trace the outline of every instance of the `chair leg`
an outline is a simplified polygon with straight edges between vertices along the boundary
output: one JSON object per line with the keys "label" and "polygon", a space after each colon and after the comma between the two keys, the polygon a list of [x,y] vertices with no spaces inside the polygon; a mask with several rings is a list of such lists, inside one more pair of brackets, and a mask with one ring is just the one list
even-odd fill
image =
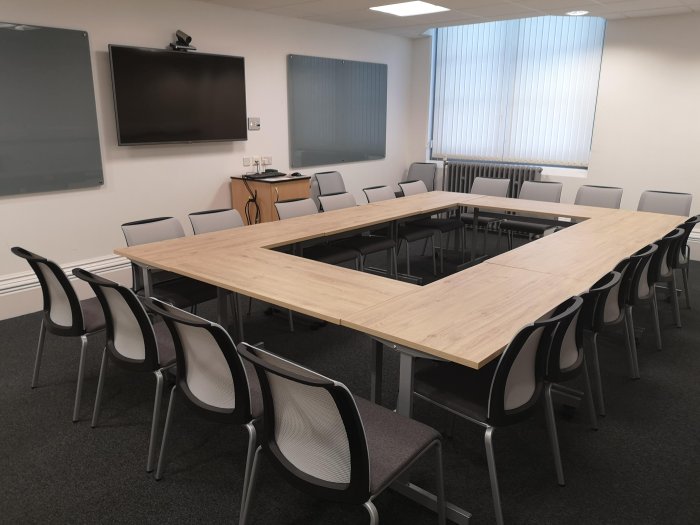
{"label": "chair leg", "polygon": [[288,310],[288,317],[289,327],[289,331],[293,333],[294,331],[294,327],[293,314],[292,310]]}
{"label": "chair leg", "polygon": [[411,275],[410,266],[410,243],[407,241],[405,241],[406,249],[406,273],[407,275]]}
{"label": "chair leg", "polygon": [[685,268],[681,268],[681,272],[684,286],[684,290],[686,303],[686,306],[689,310],[691,307],[690,298],[689,294],[688,277],[688,267],[683,267]]}
{"label": "chair leg", "polygon": [[[662,350],[661,330],[660,329],[659,315],[657,298],[655,288],[652,284],[651,295],[652,315],[656,340],[656,344],[657,350]],[[674,288],[674,296],[675,294],[675,286]],[[676,298],[677,301],[677,295]]]}
{"label": "chair leg", "polygon": [[368,501],[363,504],[364,508],[368,511],[370,518],[370,525],[378,525],[379,521],[379,517],[378,512],[375,505],[370,501]]}
{"label": "chair leg", "polygon": [[[433,269],[433,275],[437,277],[437,266],[435,250],[435,235],[433,235],[430,239],[431,248],[431,252]],[[427,244],[427,239],[426,242]]]}
{"label": "chair leg", "polygon": [[445,241],[443,233],[439,233],[440,241],[439,251],[440,261],[440,273],[444,275],[444,245]]}
{"label": "chair leg", "polygon": [[243,505],[247,497],[247,493],[253,464],[253,458],[255,453],[257,441],[257,434],[253,422],[249,422],[245,426],[248,433],[248,445],[244,478],[244,481],[241,500]]}
{"label": "chair leg", "polygon": [[155,452],[156,446],[157,430],[160,420],[164,379],[161,369],[154,372],[156,379],[156,390],[155,394],[151,428],[149,442],[149,449],[147,461],[147,467],[146,471],[150,473],[154,470]]}
{"label": "chair leg", "polygon": [[258,463],[261,450],[261,446],[258,446],[253,457],[251,471],[245,496],[242,502],[241,510],[239,520],[239,525],[246,525],[247,521],[250,504],[253,494],[254,485],[256,478]]}
{"label": "chair leg", "polygon": [[73,422],[77,422],[79,418],[80,406],[82,393],[84,373],[84,368],[87,343],[87,335],[81,335],[81,348],[77,382],[75,399],[73,413]]}
{"label": "chair leg", "polygon": [[103,351],[100,369],[97,389],[91,424],[91,428],[96,428],[98,422],[101,406],[104,383],[108,361],[107,348],[105,347]]}
{"label": "chair leg", "polygon": [[361,255],[359,261],[359,270],[362,272],[364,272],[364,255]]}
{"label": "chair leg", "polygon": [[391,251],[392,270],[393,276],[394,279],[398,279],[398,256],[397,251],[395,246]]}
{"label": "chair leg", "polygon": [[171,390],[168,408],[162,438],[157,467],[155,479],[159,481],[162,477],[162,473],[164,464],[164,454],[168,436],[172,420],[172,414],[176,390],[178,386],[174,385]]}
{"label": "chair leg", "polygon": [[446,510],[444,488],[444,477],[442,455],[442,444],[438,441],[436,445],[436,457],[437,465],[436,463],[437,489],[436,500],[438,515],[438,521],[439,525],[445,525],[446,515]]}
{"label": "chair leg", "polygon": [[671,284],[672,288],[672,293],[671,297],[672,303],[674,310],[674,316],[677,328],[682,328],[680,313],[680,309],[678,295],[676,291],[677,287],[677,282],[675,272],[672,270],[671,274],[672,278]]}
{"label": "chair leg", "polygon": [[595,384],[596,394],[598,405],[598,414],[605,417],[606,414],[600,369],[597,344],[597,333],[592,334],[592,356],[593,378]]}
{"label": "chair leg", "polygon": [[37,383],[40,366],[44,347],[46,331],[45,321],[42,319],[40,327],[39,336],[32,379],[31,388],[35,388]]}
{"label": "chair leg", "polygon": [[598,424],[596,414],[595,403],[593,397],[593,393],[591,385],[590,376],[588,370],[588,366],[586,358],[584,354],[582,363],[585,387],[586,404],[588,409],[591,426],[594,430],[598,430]]}
{"label": "chair leg", "polygon": [[555,416],[552,395],[552,384],[548,383],[545,389],[546,415],[547,426],[554,458],[555,466],[559,486],[565,486],[565,482],[562,463],[561,460]]}
{"label": "chair leg", "polygon": [[500,494],[498,483],[492,435],[495,427],[488,427],[485,432],[484,439],[491,487],[496,521],[497,525],[503,525],[504,521],[502,512]]}
{"label": "chair leg", "polygon": [[627,336],[629,355],[630,375],[632,379],[640,379],[638,360],[634,329],[634,325],[632,307],[628,305],[629,306],[625,306],[625,322],[627,330]]}

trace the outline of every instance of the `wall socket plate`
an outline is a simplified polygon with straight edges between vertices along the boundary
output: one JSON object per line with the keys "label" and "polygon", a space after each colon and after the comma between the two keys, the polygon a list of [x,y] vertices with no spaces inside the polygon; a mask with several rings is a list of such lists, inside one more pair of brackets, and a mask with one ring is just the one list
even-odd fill
{"label": "wall socket plate", "polygon": [[248,167],[251,166],[251,157],[243,157],[243,165],[244,167]]}
{"label": "wall socket plate", "polygon": [[264,166],[268,166],[272,164],[272,157],[270,156],[263,156],[262,159],[262,165]]}
{"label": "wall socket plate", "polygon": [[260,118],[258,117],[252,117],[248,118],[248,130],[252,131],[256,131],[260,130],[261,125],[260,124]]}

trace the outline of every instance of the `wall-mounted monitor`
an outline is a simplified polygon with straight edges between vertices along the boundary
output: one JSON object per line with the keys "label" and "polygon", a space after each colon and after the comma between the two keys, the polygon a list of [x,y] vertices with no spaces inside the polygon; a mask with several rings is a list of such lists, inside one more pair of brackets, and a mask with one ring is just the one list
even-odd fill
{"label": "wall-mounted monitor", "polygon": [[109,49],[119,145],[131,145],[165,143],[181,143],[247,140],[245,77],[244,59],[241,57],[110,45]]}

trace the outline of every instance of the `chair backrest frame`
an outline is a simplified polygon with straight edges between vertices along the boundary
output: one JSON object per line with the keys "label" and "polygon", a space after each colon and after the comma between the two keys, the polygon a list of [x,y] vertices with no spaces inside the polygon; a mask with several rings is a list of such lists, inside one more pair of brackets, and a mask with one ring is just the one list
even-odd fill
{"label": "chair backrest frame", "polygon": [[243,220],[240,214],[237,210],[228,208],[220,209],[193,212],[188,215],[193,231],[195,235],[236,228],[244,226]]}
{"label": "chair backrest frame", "polygon": [[622,278],[622,274],[618,271],[613,270],[604,276],[591,286],[589,290],[582,295],[584,302],[582,309],[582,321],[584,329],[596,333],[600,331],[604,323],[605,308],[608,298],[615,287],[618,286]]}
{"label": "chair backrest frame", "polygon": [[409,167],[406,178],[407,181],[416,180],[422,180],[428,191],[433,191],[436,189],[437,175],[437,164],[430,162],[414,162]]}
{"label": "chair backrest frame", "polygon": [[309,215],[312,215],[318,213],[318,209],[315,202],[310,198],[300,198],[296,199],[291,199],[280,201],[274,203],[278,219],[282,220]]}
{"label": "chair backrest frame", "polygon": [[320,172],[313,174],[317,182],[319,191],[319,196],[339,193],[343,193],[347,191],[341,173],[337,171],[328,171],[324,172]]}
{"label": "chair backrest frame", "polygon": [[499,178],[475,177],[470,188],[469,193],[498,197],[507,197],[509,193],[511,182],[510,178]]}
{"label": "chair backrest frame", "polygon": [[429,192],[423,180],[417,179],[419,180],[412,180],[401,182],[400,181],[399,186],[404,196],[408,196],[415,195]]}
{"label": "chair backrest frame", "polygon": [[318,196],[322,212],[334,211],[340,209],[350,208],[358,205],[357,202],[352,194],[348,192],[342,192],[331,194]]}
{"label": "chair backrest frame", "polygon": [[378,202],[387,200],[391,200],[396,198],[394,191],[389,187],[385,185],[381,185],[379,186],[375,186],[364,188],[363,191],[369,203]]}
{"label": "chair backrest frame", "polygon": [[563,184],[559,182],[537,181],[525,181],[521,186],[518,198],[522,199],[546,202],[560,202]]}
{"label": "chair backrest frame", "polygon": [[690,215],[690,210],[692,203],[692,194],[680,192],[676,192],[656,190],[647,190],[641,194],[638,205],[637,210],[647,212],[686,216]]}
{"label": "chair backrest frame", "polygon": [[574,204],[615,209],[619,209],[623,193],[623,189],[618,187],[603,186],[597,185],[583,185],[579,187],[576,195]]}

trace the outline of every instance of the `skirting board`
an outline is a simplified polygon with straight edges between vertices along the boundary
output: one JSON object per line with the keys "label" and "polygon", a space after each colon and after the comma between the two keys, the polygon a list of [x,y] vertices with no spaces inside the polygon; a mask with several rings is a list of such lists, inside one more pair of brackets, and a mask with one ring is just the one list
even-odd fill
{"label": "skirting board", "polygon": [[[33,271],[29,270],[25,272],[0,276],[0,320],[6,319],[34,312],[41,310],[43,301],[40,286]],[[131,266],[128,260],[115,254],[62,265],[62,268],[71,281],[81,299],[89,298],[94,295],[88,284],[74,277],[71,272],[73,268],[79,267],[117,282],[130,286],[132,281],[131,272]]]}
{"label": "skirting board", "polygon": [[[0,320],[6,319],[38,311],[42,308],[42,296],[38,281],[32,271],[0,276]],[[88,285],[73,276],[71,272],[73,268],[80,267],[125,285],[131,286],[131,267],[128,260],[120,256],[110,255],[63,265],[62,267],[71,280],[81,299],[87,298],[93,295]],[[700,260],[700,232],[693,232],[688,243],[691,250],[691,260]]]}

